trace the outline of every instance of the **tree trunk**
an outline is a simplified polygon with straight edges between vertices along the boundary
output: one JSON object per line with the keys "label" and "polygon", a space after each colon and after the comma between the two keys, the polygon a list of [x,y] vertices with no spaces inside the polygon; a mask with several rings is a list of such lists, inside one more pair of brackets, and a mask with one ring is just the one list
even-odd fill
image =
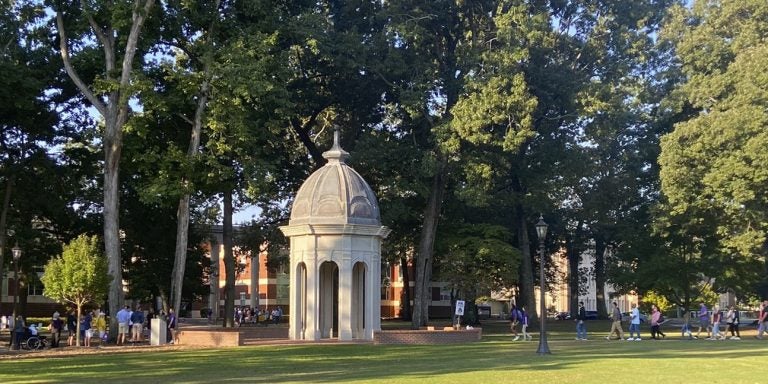
{"label": "tree trunk", "polygon": [[578,308],[579,297],[581,293],[580,285],[581,278],[579,268],[579,263],[581,259],[580,250],[581,248],[576,246],[578,239],[578,235],[568,236],[566,246],[569,274],[568,278],[569,290],[569,306],[571,314],[574,319]]}
{"label": "tree trunk", "polygon": [[224,191],[223,202],[223,236],[225,276],[225,294],[224,317],[223,327],[234,327],[234,321],[233,316],[234,312],[235,292],[235,262],[233,252],[233,228],[232,224],[233,206],[232,190]]}
{"label": "tree trunk", "polygon": [[479,314],[477,308],[477,306],[475,302],[477,298],[477,291],[473,288],[468,289],[464,289],[465,293],[464,297],[465,301],[465,308],[464,323],[465,325],[478,326],[480,325]]}
{"label": "tree trunk", "polygon": [[[188,243],[188,229],[190,213],[190,195],[187,193],[180,198],[177,211],[177,224],[175,253],[170,294],[171,294],[171,306],[177,315],[181,313],[180,309],[182,294]],[[186,179],[181,182],[186,183]]]}
{"label": "tree trunk", "polygon": [[74,337],[75,337],[76,343],[76,347],[80,347],[80,330],[81,318],[82,306],[79,302],[77,305],[76,330]]}
{"label": "tree trunk", "polygon": [[[177,226],[175,254],[171,288],[171,303],[177,316],[181,313],[180,308],[183,290],[183,284],[186,262],[189,234],[190,204],[190,192],[185,189],[189,189],[189,178],[186,176],[182,178],[182,186],[185,190],[185,194],[180,198],[177,213]],[[187,159],[191,161],[198,155],[198,148],[200,144],[200,140],[203,122],[203,116],[208,98],[209,83],[207,79],[202,84],[192,129],[190,141],[187,154]],[[205,76],[207,76],[208,70],[208,66],[206,63]]]}
{"label": "tree trunk", "polygon": [[[4,297],[2,290],[2,276],[4,276],[3,270],[4,262],[5,262],[4,258],[7,239],[6,237],[7,229],[7,217],[15,178],[11,173],[6,180],[5,190],[3,200],[2,210],[0,213],[0,298]],[[6,313],[0,306],[0,314]]]}
{"label": "tree trunk", "polygon": [[528,230],[528,226],[522,205],[518,204],[516,211],[518,227],[517,229],[518,241],[522,255],[522,259],[520,269],[520,284],[519,282],[521,302],[515,304],[519,306],[525,307],[529,315],[529,320],[531,324],[535,323],[538,319],[538,309],[535,298],[533,267],[533,260],[531,252],[531,247]]}
{"label": "tree trunk", "polygon": [[119,165],[122,143],[121,132],[115,125],[108,122],[104,140],[105,157],[104,174],[104,206],[103,210],[104,224],[104,237],[105,251],[108,263],[108,272],[112,277],[108,296],[109,300],[110,322],[110,338],[117,337],[117,321],[116,314],[123,306],[124,298],[122,272],[122,264],[119,229]]}
{"label": "tree trunk", "polygon": [[[59,37],[59,49],[66,73],[84,96],[104,119],[105,128],[102,140],[105,154],[104,175],[104,205],[103,209],[105,253],[108,261],[108,272],[112,277],[109,292],[110,337],[116,337],[118,325],[115,314],[122,307],[124,298],[123,288],[119,226],[119,164],[122,146],[122,129],[127,120],[130,109],[129,103],[132,70],[139,38],[143,25],[156,0],[145,0],[144,2],[136,1],[133,6],[131,28],[126,40],[121,68],[117,68],[115,46],[117,39],[117,30],[109,23],[105,26],[96,21],[91,14],[85,16],[96,38],[102,45],[104,56],[104,78],[117,83],[117,88],[108,94],[106,101],[95,94],[81,78],[73,66],[70,54],[63,13],[59,9],[56,14],[56,21]],[[114,77],[119,73],[119,78]]]}
{"label": "tree trunk", "polygon": [[605,242],[600,239],[595,239],[595,261],[594,268],[596,287],[597,313],[599,318],[603,319],[608,318],[608,312],[605,299],[605,263],[604,265],[605,257],[604,253],[605,251]]}
{"label": "tree trunk", "polygon": [[[190,201],[189,178],[187,174],[181,180],[184,195],[180,198],[177,213],[177,231],[175,253],[171,287],[171,301],[175,312],[179,317],[182,296],[189,235]],[[198,155],[204,115],[208,99],[210,84],[210,54],[206,54],[203,60],[203,79],[198,96],[187,155],[187,160],[192,161]],[[213,33],[218,17],[214,17],[209,30],[209,34]],[[221,0],[217,0],[214,7],[218,11]]]}
{"label": "tree trunk", "polygon": [[408,261],[407,256],[404,255],[400,257],[400,267],[402,272],[403,278],[403,287],[401,295],[401,308],[400,317],[402,320],[409,321],[412,319],[411,312],[411,305],[410,282],[410,275],[408,265]]}
{"label": "tree trunk", "polygon": [[265,253],[265,258],[268,257],[268,246],[265,242],[258,246],[258,251],[255,255],[251,254],[251,306],[253,309],[260,308],[260,265],[261,255]]}
{"label": "tree trunk", "polygon": [[429,317],[428,311],[431,303],[431,282],[434,244],[447,177],[448,161],[442,154],[438,154],[437,168],[433,180],[431,191],[424,214],[424,219],[420,237],[419,248],[416,257],[414,296],[414,304],[412,314],[412,328],[416,329],[427,324]]}

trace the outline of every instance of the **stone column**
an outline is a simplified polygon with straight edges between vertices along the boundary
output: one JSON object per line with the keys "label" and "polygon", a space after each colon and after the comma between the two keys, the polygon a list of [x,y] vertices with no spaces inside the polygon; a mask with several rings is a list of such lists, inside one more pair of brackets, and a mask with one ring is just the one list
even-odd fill
{"label": "stone column", "polygon": [[352,276],[351,255],[347,252],[341,252],[339,271],[338,314],[338,340],[352,340],[352,330],[351,326],[352,308],[352,302],[355,292],[353,292]]}

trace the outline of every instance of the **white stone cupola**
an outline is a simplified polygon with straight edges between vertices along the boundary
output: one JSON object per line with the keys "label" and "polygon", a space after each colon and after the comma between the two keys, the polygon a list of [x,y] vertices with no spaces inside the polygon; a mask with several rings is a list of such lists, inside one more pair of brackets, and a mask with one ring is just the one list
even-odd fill
{"label": "white stone cupola", "polygon": [[294,200],[289,225],[280,228],[290,240],[290,305],[289,338],[295,340],[316,340],[336,337],[340,340],[364,339],[372,341],[374,331],[380,330],[381,255],[381,243],[391,230],[381,225],[379,208],[374,193],[362,177],[344,162],[350,155],[339,146],[339,130],[335,129],[333,148],[323,154],[328,163],[310,175],[300,188]]}

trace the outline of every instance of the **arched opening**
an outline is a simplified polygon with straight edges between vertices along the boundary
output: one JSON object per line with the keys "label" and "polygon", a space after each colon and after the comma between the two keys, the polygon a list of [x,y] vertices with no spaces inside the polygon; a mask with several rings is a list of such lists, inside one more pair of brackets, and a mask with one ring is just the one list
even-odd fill
{"label": "arched opening", "polygon": [[358,262],[354,264],[352,272],[351,309],[351,322],[352,338],[359,339],[365,338],[365,328],[367,325],[365,319],[366,297],[366,273],[367,269],[365,263],[361,262]]}
{"label": "arched opening", "polygon": [[321,338],[330,338],[338,336],[338,302],[339,280],[339,267],[333,262],[326,261],[321,264],[319,270],[319,323]]}

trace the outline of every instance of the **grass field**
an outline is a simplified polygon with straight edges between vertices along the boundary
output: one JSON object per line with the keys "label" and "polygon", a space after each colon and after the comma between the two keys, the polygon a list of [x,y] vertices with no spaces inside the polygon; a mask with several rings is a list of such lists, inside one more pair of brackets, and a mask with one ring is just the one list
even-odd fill
{"label": "grass field", "polygon": [[552,322],[549,345],[553,354],[541,357],[535,353],[539,342],[512,342],[503,322],[484,326],[483,342],[459,345],[384,346],[364,344],[261,346],[220,349],[198,349],[176,350],[146,348],[134,353],[106,353],[57,357],[13,359],[0,359],[0,383],[76,383],[93,382],[116,383],[417,383],[545,383],[552,384],[575,383],[767,383],[768,341],[753,339],[754,330],[739,341],[680,340],[677,331],[669,329],[667,341],[644,340],[640,342],[607,341],[603,338],[608,328],[608,322],[589,322],[591,341],[573,341],[573,324],[569,322]]}

